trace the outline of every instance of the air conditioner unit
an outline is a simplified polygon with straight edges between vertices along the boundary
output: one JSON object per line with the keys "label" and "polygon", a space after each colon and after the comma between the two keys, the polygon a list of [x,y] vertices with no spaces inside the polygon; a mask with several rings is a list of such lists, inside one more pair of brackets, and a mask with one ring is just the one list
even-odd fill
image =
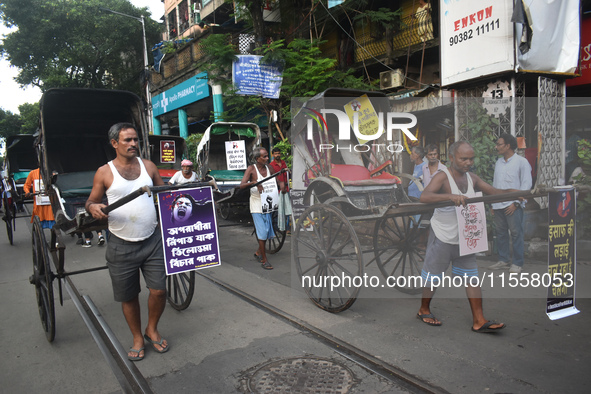
{"label": "air conditioner unit", "polygon": [[403,86],[405,77],[404,78],[404,73],[402,69],[398,69],[394,70],[390,70],[386,71],[380,73],[380,89],[386,89],[397,88]]}

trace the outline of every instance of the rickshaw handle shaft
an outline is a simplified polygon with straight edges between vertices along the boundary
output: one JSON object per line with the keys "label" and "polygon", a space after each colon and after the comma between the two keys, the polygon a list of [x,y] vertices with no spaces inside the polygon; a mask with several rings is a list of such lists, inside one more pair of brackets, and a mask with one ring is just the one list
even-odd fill
{"label": "rickshaw handle shaft", "polygon": [[[284,168],[279,171],[263,179],[262,180],[252,184],[250,184],[246,187],[250,188],[255,187],[269,180],[270,179],[274,178],[283,173],[288,171],[288,169],[286,168]],[[241,187],[237,186],[236,189],[238,189]]]}
{"label": "rickshaw handle shaft", "polygon": [[101,209],[103,213],[107,214],[112,211],[132,201],[147,192],[150,197],[151,193],[156,193],[164,191],[175,190],[185,188],[210,186],[209,182],[191,182],[187,183],[172,185],[150,186],[146,185],[141,187],[120,199],[113,203]]}
{"label": "rickshaw handle shaft", "polygon": [[[489,204],[497,202],[516,200],[521,197],[526,198],[543,197],[552,192],[560,192],[560,189],[553,188],[551,187],[541,186],[533,189],[499,194],[468,198],[466,201],[467,204],[482,202]],[[443,202],[431,203],[422,203],[418,202],[397,204],[391,208],[395,210],[396,213],[407,213],[416,214],[430,211],[436,208],[440,208],[454,205],[453,201],[441,201]]]}

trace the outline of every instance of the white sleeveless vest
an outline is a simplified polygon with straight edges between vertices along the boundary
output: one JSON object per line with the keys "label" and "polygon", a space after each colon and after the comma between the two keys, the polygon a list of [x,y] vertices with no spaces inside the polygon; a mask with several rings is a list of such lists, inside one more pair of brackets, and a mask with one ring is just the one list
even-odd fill
{"label": "white sleeveless vest", "polygon": [[[430,222],[432,229],[439,240],[445,243],[452,244],[459,244],[458,229],[458,224],[455,206],[448,206],[450,207],[436,208]],[[452,195],[453,194],[474,196],[474,190],[471,176],[467,172],[466,175],[468,178],[468,188],[466,193],[462,193],[447,168],[441,170],[447,175],[449,181]]]}
{"label": "white sleeveless vest", "polygon": [[[142,194],[141,196],[121,207],[116,209],[109,213],[108,222],[109,231],[121,239],[132,242],[138,242],[149,238],[153,233],[158,223],[153,199],[146,194]],[[109,204],[111,204],[141,187],[146,185],[152,186],[153,182],[144,165],[141,158],[138,158],[141,170],[139,177],[134,180],[127,180],[122,177],[117,170],[111,160],[108,164],[113,174],[113,182],[106,192],[107,197]]]}
{"label": "white sleeveless vest", "polygon": [[[251,215],[253,213],[262,213],[262,205],[260,192],[259,192],[257,187],[250,187],[250,197],[249,202]],[[254,167],[257,174],[257,182],[262,181],[265,177],[262,176],[255,163]],[[268,177],[270,173],[269,166],[265,165],[267,172]]]}

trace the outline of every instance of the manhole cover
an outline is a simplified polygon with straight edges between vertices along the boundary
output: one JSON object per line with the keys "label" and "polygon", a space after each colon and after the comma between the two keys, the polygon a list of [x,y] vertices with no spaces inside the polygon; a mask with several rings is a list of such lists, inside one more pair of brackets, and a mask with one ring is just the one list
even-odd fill
{"label": "manhole cover", "polygon": [[257,370],[248,381],[249,390],[256,393],[268,393],[272,392],[289,393],[347,393],[354,383],[353,373],[344,366],[331,360],[316,358],[294,358],[279,360],[265,365]]}

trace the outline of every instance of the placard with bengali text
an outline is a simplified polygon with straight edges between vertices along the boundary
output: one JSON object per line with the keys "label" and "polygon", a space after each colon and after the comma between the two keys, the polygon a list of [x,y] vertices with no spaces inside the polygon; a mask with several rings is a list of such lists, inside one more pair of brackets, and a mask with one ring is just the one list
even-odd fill
{"label": "placard with bengali text", "polygon": [[[462,206],[456,208],[456,212],[458,220],[458,226],[460,253],[461,256],[487,251],[488,248],[486,213],[484,202],[479,203],[467,204],[466,208]],[[482,196],[482,192],[478,192],[473,195],[468,197],[478,197]]]}
{"label": "placard with bengali text", "polygon": [[575,305],[576,261],[576,194],[573,186],[559,188],[559,192],[549,193],[548,200],[548,272],[552,283],[548,288],[546,312],[551,320],[559,319],[579,313]]}
{"label": "placard with bengali text", "polygon": [[234,85],[238,89],[237,94],[246,95],[253,95],[276,99],[279,98],[282,82],[283,64],[279,62],[269,63],[260,63],[262,56],[258,55],[238,55],[236,60],[233,64],[232,76]]}
{"label": "placard with bengali text", "polygon": [[160,163],[176,163],[176,152],[175,141],[169,140],[160,141]]}
{"label": "placard with bengali text", "polygon": [[227,170],[243,170],[247,169],[246,153],[245,142],[244,140],[238,140],[236,141],[226,141],[225,144]]}
{"label": "placard with bengali text", "polygon": [[221,261],[213,196],[211,187],[204,187],[158,193],[158,204],[166,270],[167,275],[221,265]]}

